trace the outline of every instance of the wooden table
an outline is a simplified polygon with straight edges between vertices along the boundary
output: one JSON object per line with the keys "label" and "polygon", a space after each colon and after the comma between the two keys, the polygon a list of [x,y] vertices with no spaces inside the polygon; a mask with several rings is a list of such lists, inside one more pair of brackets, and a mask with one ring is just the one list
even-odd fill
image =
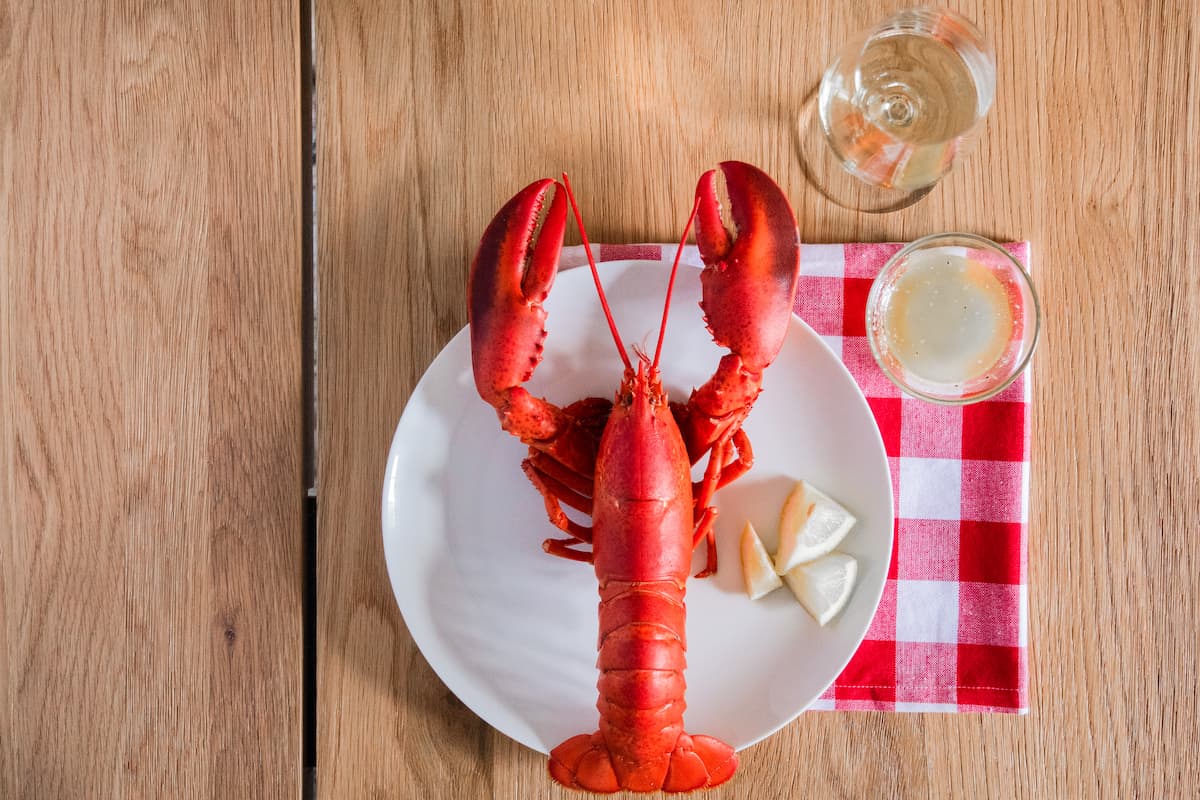
{"label": "wooden table", "polygon": [[[321,2],[316,4],[316,281],[307,279],[307,4],[253,2],[0,4],[0,535],[0,797],[294,797],[302,794],[305,735],[314,736],[318,797],[569,798],[546,779],[543,758],[488,728],[445,689],[412,643],[388,587],[378,532],[382,470],[392,430],[421,372],[465,321],[464,284],[473,241],[499,203],[532,178],[568,170],[586,199],[593,238],[614,242],[671,240],[697,174],[722,158],[748,159],[775,175],[794,202],[805,241],[902,240],[949,228],[1032,241],[1047,325],[1035,362],[1030,573],[1031,714],[1027,717],[850,713],[807,715],[745,754],[739,779],[707,797],[1186,796],[1200,777],[1196,638],[1200,597],[1200,399],[1200,13],[1190,0],[1121,5],[1075,0],[979,0],[955,4],[995,36],[1000,70],[996,104],[976,153],[919,206],[879,217],[839,209],[808,188],[793,154],[792,117],[840,41],[894,8],[888,2],[584,3]],[[305,440],[315,421],[317,479],[315,728],[305,724]],[[315,287],[316,412],[308,419],[305,357],[311,290]]]}

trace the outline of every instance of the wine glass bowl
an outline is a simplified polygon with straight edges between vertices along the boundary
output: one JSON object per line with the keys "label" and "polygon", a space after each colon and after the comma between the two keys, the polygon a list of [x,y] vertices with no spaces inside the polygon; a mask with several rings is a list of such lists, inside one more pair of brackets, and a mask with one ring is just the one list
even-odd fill
{"label": "wine glass bowl", "polygon": [[876,212],[901,209],[921,199],[968,152],[992,104],[995,91],[995,60],[992,48],[981,32],[967,18],[946,9],[923,7],[899,12],[846,44],[825,71],[813,103],[802,111],[800,121],[801,157],[811,182],[837,203],[858,210]]}

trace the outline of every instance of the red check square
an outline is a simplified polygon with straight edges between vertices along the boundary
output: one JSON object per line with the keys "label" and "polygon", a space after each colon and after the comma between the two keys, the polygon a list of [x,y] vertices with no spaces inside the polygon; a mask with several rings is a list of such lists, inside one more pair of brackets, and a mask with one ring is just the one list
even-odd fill
{"label": "red check square", "polygon": [[896,581],[890,579],[886,581],[878,608],[870,626],[865,636],[867,640],[882,640],[891,641],[896,639],[896,619],[897,585]]}
{"label": "red check square", "polygon": [[1026,409],[1024,403],[1000,402],[993,401],[968,405],[962,409],[962,440],[961,455],[963,459],[1021,461],[1025,454],[1025,419]]}
{"label": "red check square", "polygon": [[864,640],[835,684],[835,695],[838,700],[869,700],[889,702],[895,702],[896,670],[896,641]]}
{"label": "red check square", "polygon": [[900,467],[901,459],[890,457],[888,459],[890,478],[891,476],[893,502],[894,506],[894,515],[899,520],[900,516],[897,510],[900,497]]}
{"label": "red check square", "polygon": [[1022,551],[1023,527],[1020,523],[992,522],[964,520],[960,523],[959,580],[968,581],[1007,584],[1019,584],[1023,581],[1022,571],[1023,555]]}
{"label": "red check square", "polygon": [[879,397],[892,398],[901,398],[901,392],[886,376],[879,368],[870,351],[866,337],[844,337],[842,348],[842,360],[867,398]]}
{"label": "red check square", "polygon": [[964,460],[962,464],[961,489],[961,518],[965,520],[1007,522],[1023,522],[1025,511],[1023,506],[1024,490],[1024,464],[1020,462],[998,461]]}
{"label": "red check square", "polygon": [[902,427],[902,399],[898,397],[890,398],[868,397],[868,403],[874,416],[884,443],[886,454],[891,457],[898,457],[901,453]]}
{"label": "red check square", "polygon": [[897,681],[896,700],[903,702],[940,703],[957,703],[957,644],[897,642]]}
{"label": "red check square", "polygon": [[894,516],[892,548],[887,577],[888,581],[895,581],[899,576],[899,568],[900,558],[899,554],[902,538],[900,534],[900,518]]}
{"label": "red check square", "polygon": [[1025,673],[1026,665],[1022,649],[1015,647],[1000,647],[987,645],[959,644],[958,649],[958,661],[957,676],[959,710],[992,710],[996,708],[1019,708],[1023,706],[1022,688],[1025,684]]}
{"label": "red check square", "polygon": [[860,278],[845,278],[844,283],[844,306],[843,336],[866,336],[865,316],[867,300],[873,281],[868,279]]}
{"label": "red check square", "polygon": [[650,260],[654,261],[661,260],[663,245],[643,244],[601,244],[598,248],[597,262],[604,262],[622,260]]}
{"label": "red check square", "polygon": [[968,582],[961,582],[959,586],[959,606],[958,643],[1019,647],[1020,587],[1015,585]]}
{"label": "red check square", "polygon": [[848,699],[839,697],[835,702],[835,710],[842,711],[896,711],[896,702],[877,697],[862,699],[852,698]]}
{"label": "red check square", "polygon": [[1026,393],[1026,374],[1024,373],[1009,386],[996,395],[990,400],[993,402],[1027,402]]}
{"label": "red check square", "polygon": [[959,548],[960,522],[951,520],[898,519],[896,542],[897,578],[908,580],[947,581],[958,581],[960,574],[960,552]]}
{"label": "red check square", "polygon": [[849,243],[844,245],[845,269],[845,277],[854,277],[874,280],[888,259],[902,248],[903,244],[893,243]]}
{"label": "red check square", "polygon": [[941,406],[906,397],[902,401],[903,406],[902,443],[903,455],[930,458],[961,458],[963,449],[964,421],[964,408],[957,406]]}
{"label": "red check square", "polygon": [[842,335],[844,314],[843,295],[843,280],[839,278],[825,277],[809,277],[802,280],[798,286],[794,307],[794,311],[817,333],[823,335]]}

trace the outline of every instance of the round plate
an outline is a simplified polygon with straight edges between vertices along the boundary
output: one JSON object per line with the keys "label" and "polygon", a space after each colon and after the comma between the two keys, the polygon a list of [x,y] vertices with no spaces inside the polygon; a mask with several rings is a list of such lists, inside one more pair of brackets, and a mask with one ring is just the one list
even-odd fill
{"label": "round plate", "polygon": [[[850,659],[869,627],[885,582],[893,544],[892,488],[885,451],[870,408],[846,368],[810,328],[793,316],[784,348],[765,375],[763,392],[744,426],[754,447],[755,465],[746,476],[716,494],[719,573],[711,578],[688,581],[687,731],[715,735],[741,750],[789,723],[826,689]],[[468,331],[464,328],[442,351],[417,385],[396,430],[385,475],[382,515],[388,573],[404,620],[424,656],[449,689],[489,724],[528,747],[545,753],[569,736],[596,730],[597,585],[592,566],[549,556],[540,549],[543,539],[562,535],[547,521],[542,500],[518,467],[528,449],[499,428],[494,410],[480,399],[473,384]],[[809,480],[849,508],[860,520],[839,548],[859,559],[859,584],[843,612],[822,630],[784,587],[755,602],[744,594],[737,538],[746,519],[751,520],[773,552],[781,504],[798,478]],[[545,358],[527,388],[561,405],[586,396],[613,396],[623,372],[587,268],[561,272],[549,297]],[[681,399],[711,376],[724,352],[711,342],[699,310],[699,270],[688,268],[677,279],[662,359],[663,380],[673,398]],[[615,318],[627,345],[653,352],[669,270],[659,262],[611,262],[599,265]]]}

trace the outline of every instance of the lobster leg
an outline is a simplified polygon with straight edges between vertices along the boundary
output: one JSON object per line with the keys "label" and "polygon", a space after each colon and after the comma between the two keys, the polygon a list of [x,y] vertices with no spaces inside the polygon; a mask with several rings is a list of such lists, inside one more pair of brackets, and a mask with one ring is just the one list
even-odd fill
{"label": "lobster leg", "polygon": [[732,435],[731,442],[737,453],[737,458],[723,467],[720,472],[720,477],[716,487],[717,491],[739,478],[752,468],[754,461],[753,452],[749,438],[743,429],[739,427]]}
{"label": "lobster leg", "polygon": [[535,448],[531,448],[528,460],[535,469],[544,476],[552,478],[587,500],[587,507],[579,506],[572,506],[586,513],[591,514],[591,502],[590,498],[593,488],[593,476],[586,476],[569,469],[559,461]]}
{"label": "lobster leg", "polygon": [[579,543],[573,539],[548,539],[543,542],[543,551],[549,554],[567,559],[587,563],[593,563],[593,556],[591,552],[573,549],[571,545]]}
{"label": "lobster leg", "polygon": [[726,440],[720,440],[712,447],[704,477],[700,484],[698,491],[694,489],[694,504],[699,513],[693,539],[693,550],[703,538],[706,543],[706,565],[695,577],[700,578],[706,577],[716,572],[717,560],[715,537],[713,526],[718,510],[710,504],[717,487],[728,446]]}
{"label": "lobster leg", "polygon": [[571,490],[538,472],[528,459],[522,462],[522,466],[528,478],[543,496],[549,521],[557,527],[570,535],[579,542],[590,543],[592,539],[592,529],[575,522],[567,517],[561,506],[560,491],[576,495]]}
{"label": "lobster leg", "polygon": [[[748,436],[738,427],[730,437],[715,444],[711,450],[704,480],[693,484],[697,521],[692,545],[694,550],[702,541],[706,541],[706,566],[695,576],[701,579],[717,572],[717,557],[715,535],[713,528],[718,510],[710,504],[714,493],[744,474],[753,466],[753,454]],[[729,457],[735,449],[737,454],[735,459]]]}
{"label": "lobster leg", "polygon": [[593,507],[593,502],[591,498],[567,485],[553,474],[547,471],[545,466],[540,465],[531,458],[527,458],[522,463],[522,468],[536,488],[549,498],[553,498],[577,510],[590,515]]}
{"label": "lobster leg", "polygon": [[[543,550],[550,555],[587,563],[593,563],[592,554],[588,551],[573,549],[575,545],[592,543],[593,529],[579,524],[568,518],[561,506],[562,502],[590,514],[592,503],[590,498],[581,495],[546,472],[531,457],[522,462],[522,467],[529,479],[542,495],[550,522],[573,537],[568,539],[548,539],[543,542]],[[543,457],[544,463],[555,463],[550,459]]]}
{"label": "lobster leg", "polygon": [[706,577],[711,574],[715,573],[717,559],[715,549],[715,538],[713,526],[719,512],[714,506],[708,506],[701,514],[693,536],[692,545],[693,550],[703,541],[707,542],[706,567],[695,577]]}
{"label": "lobster leg", "polygon": [[[590,515],[593,509],[593,502],[595,451],[612,407],[611,401],[600,398],[588,398],[574,403],[561,410],[569,422],[558,440],[531,443],[529,456],[521,465],[530,481],[543,497],[550,522],[573,538],[565,540],[545,540],[543,550],[549,554],[573,560],[591,563],[591,552],[569,549],[574,545],[592,542],[592,528],[576,523],[568,518],[562,508],[564,504]],[[575,464],[564,463],[561,457],[565,454],[585,457],[575,459]],[[565,440],[573,443],[567,448],[557,447],[558,442]]]}

